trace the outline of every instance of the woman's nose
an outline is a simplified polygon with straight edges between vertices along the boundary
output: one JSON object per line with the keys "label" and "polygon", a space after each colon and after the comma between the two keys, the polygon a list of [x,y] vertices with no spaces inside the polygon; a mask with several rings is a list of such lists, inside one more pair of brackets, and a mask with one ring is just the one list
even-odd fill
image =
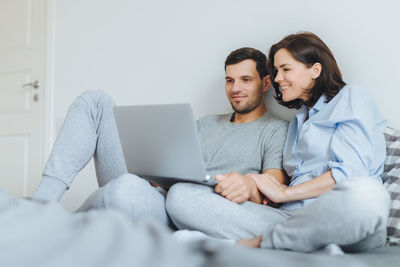
{"label": "woman's nose", "polygon": [[281,80],[282,80],[282,75],[280,71],[277,71],[277,73],[275,77],[274,81],[277,82]]}

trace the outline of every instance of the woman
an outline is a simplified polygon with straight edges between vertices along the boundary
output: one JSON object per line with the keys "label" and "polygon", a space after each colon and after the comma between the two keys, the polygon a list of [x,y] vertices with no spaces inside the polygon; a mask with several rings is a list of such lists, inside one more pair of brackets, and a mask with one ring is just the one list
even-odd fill
{"label": "woman", "polygon": [[283,155],[284,167],[290,178],[290,186],[282,185],[271,176],[263,174],[251,176],[266,199],[263,204],[271,202],[283,203],[279,209],[287,211],[287,217],[267,231],[263,236],[248,240],[240,240],[239,243],[255,247],[288,249],[299,251],[311,251],[332,243],[339,245],[344,251],[360,251],[383,246],[386,241],[386,223],[390,206],[390,199],[382,184],[381,177],[386,152],[383,132],[387,124],[380,114],[371,96],[364,90],[345,83],[332,53],[322,40],[313,33],[306,32],[288,36],[271,47],[269,55],[269,65],[276,92],[276,100],[286,107],[299,109],[298,113],[290,123]]}

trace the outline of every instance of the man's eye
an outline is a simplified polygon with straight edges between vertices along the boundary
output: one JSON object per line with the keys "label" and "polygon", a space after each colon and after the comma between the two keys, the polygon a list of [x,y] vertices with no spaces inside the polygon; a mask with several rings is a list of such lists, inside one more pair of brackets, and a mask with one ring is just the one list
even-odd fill
{"label": "man's eye", "polygon": [[285,68],[282,70],[286,72],[290,70],[291,69]]}
{"label": "man's eye", "polygon": [[246,82],[248,82],[252,79],[247,78],[242,79]]}
{"label": "man's eye", "polygon": [[227,79],[226,81],[225,79],[226,83],[232,83],[234,81],[232,80]]}

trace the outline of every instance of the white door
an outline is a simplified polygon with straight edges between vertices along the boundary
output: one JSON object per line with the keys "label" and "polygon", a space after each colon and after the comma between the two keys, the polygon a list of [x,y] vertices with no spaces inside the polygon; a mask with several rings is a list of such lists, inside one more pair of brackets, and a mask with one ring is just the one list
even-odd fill
{"label": "white door", "polygon": [[30,195],[39,182],[41,174],[43,120],[44,105],[43,98],[43,88],[45,65],[45,47],[46,5],[45,0],[0,0],[0,186],[16,197]]}

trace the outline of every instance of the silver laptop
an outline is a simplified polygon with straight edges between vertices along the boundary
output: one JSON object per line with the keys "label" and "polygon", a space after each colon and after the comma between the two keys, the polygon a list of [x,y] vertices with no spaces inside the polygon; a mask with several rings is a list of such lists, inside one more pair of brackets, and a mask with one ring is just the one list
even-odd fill
{"label": "silver laptop", "polygon": [[120,106],[114,107],[114,114],[127,167],[129,173],[135,174],[143,178],[168,188],[176,182],[191,182],[205,184],[212,186],[216,184],[215,178],[207,174],[201,151],[200,143],[198,138],[197,127],[194,118],[192,109],[189,104],[168,104],[164,105],[154,105]]}

